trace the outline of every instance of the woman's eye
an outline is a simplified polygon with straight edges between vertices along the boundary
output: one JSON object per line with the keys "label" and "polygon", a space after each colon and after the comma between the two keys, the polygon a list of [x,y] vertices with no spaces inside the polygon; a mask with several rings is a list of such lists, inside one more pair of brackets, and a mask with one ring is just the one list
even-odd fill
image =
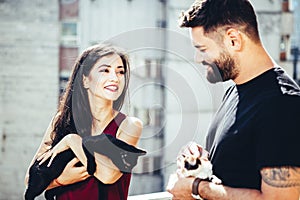
{"label": "woman's eye", "polygon": [[108,74],[109,70],[110,69],[104,68],[102,69],[100,69],[99,72],[107,72]]}
{"label": "woman's eye", "polygon": [[125,74],[125,71],[123,70],[116,72],[119,74]]}

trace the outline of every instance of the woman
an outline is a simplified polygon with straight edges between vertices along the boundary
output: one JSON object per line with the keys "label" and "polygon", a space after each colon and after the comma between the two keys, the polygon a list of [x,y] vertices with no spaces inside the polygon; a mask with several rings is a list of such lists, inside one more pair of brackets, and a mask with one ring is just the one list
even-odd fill
{"label": "woman", "polygon": [[[127,91],[129,79],[129,65],[127,55],[117,48],[109,45],[95,45],[84,51],[78,58],[74,66],[70,79],[56,115],[46,132],[39,148],[35,155],[31,164],[37,159],[42,163],[50,157],[53,159],[58,153],[70,148],[75,153],[76,157],[68,163],[61,175],[50,184],[47,189],[65,185],[70,185],[69,189],[61,194],[57,195],[56,199],[63,200],[69,199],[73,200],[80,199],[127,199],[129,185],[131,174],[121,172],[108,157],[95,153],[96,170],[92,177],[87,172],[87,159],[81,144],[83,136],[98,135],[103,133],[111,135],[131,145],[136,146],[142,131],[142,124],[140,120],[134,117],[127,116],[120,112]],[[78,166],[79,161],[84,166]],[[28,171],[25,180],[28,181]],[[52,165],[50,160],[48,165]]]}

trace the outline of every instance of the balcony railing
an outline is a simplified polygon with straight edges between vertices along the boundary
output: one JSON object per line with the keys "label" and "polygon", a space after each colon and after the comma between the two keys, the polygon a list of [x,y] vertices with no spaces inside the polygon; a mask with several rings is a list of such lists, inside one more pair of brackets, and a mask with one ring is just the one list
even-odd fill
{"label": "balcony railing", "polygon": [[155,193],[152,193],[140,195],[130,196],[129,195],[128,200],[172,200],[172,195],[170,193],[166,192],[159,192]]}

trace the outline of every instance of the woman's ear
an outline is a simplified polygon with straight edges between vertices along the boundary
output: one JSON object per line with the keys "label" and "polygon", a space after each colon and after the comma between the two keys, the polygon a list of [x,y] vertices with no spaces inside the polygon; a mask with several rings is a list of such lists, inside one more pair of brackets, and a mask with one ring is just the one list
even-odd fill
{"label": "woman's ear", "polygon": [[89,83],[88,78],[88,76],[87,78],[84,74],[83,77],[83,87],[87,89],[89,88],[89,84],[87,83]]}
{"label": "woman's ear", "polygon": [[233,50],[236,51],[240,51],[242,47],[242,38],[241,34],[237,29],[233,28],[229,28],[226,32],[226,37],[225,41],[228,47]]}

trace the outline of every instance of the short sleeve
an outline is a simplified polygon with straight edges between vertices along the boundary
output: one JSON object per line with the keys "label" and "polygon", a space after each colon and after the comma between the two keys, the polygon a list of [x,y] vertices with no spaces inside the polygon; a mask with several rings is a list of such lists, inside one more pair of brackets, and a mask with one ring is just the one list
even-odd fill
{"label": "short sleeve", "polygon": [[256,128],[257,132],[256,139],[256,158],[258,171],[259,170],[264,167],[295,166],[300,166],[300,96],[280,96],[282,97],[277,97],[264,103],[259,110],[257,117],[257,124]]}

